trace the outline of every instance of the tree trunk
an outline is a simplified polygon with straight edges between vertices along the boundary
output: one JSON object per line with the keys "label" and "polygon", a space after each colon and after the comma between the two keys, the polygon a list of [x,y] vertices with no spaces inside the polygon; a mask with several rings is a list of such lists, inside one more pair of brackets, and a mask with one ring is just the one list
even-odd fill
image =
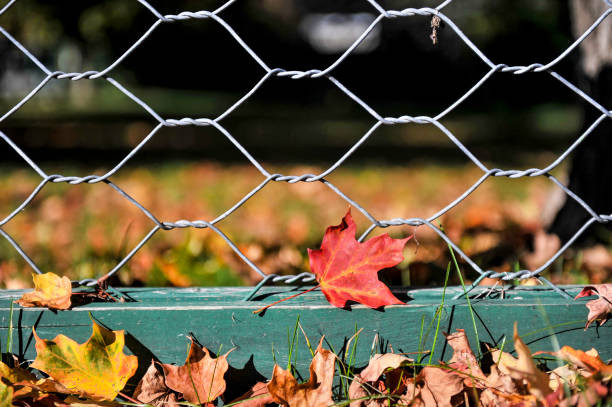
{"label": "tree trunk", "polygon": [[[612,119],[605,119],[599,125],[580,145],[573,153],[569,177],[569,189],[581,198],[598,214],[612,214],[612,160],[610,156],[612,149]],[[612,108],[612,16],[599,25],[596,29],[580,46],[581,60],[579,76],[581,88],[595,100],[607,109]],[[591,216],[569,196],[566,200],[551,225],[549,231],[558,235],[563,242],[568,241]],[[573,30],[575,37],[582,35],[609,6],[604,1],[592,0],[570,0]],[[585,101],[583,105],[583,122],[582,131],[586,130],[603,113]],[[596,223],[579,241],[584,242],[601,239],[604,226]]]}

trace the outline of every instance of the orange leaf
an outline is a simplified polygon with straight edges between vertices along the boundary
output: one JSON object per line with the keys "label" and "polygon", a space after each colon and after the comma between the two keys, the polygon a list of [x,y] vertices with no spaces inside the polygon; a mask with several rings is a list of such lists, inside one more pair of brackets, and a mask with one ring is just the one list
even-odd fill
{"label": "orange leaf", "polygon": [[268,384],[268,390],[274,401],[284,406],[295,407],[327,407],[333,405],[332,394],[332,387],[335,368],[335,364],[336,356],[330,351],[322,348],[322,338],[310,366],[310,377],[308,382],[300,384],[297,381],[289,371],[284,370],[277,365],[274,366],[273,375],[271,380]]}
{"label": "orange leaf", "polygon": [[558,352],[549,352],[549,353],[562,359],[581,369],[586,370],[589,374],[600,373],[604,376],[604,380],[609,380],[612,376],[612,365],[605,364],[600,358],[598,353],[595,349],[585,352],[581,350],[576,350],[569,346],[563,346]]}
{"label": "orange leaf", "polygon": [[124,331],[111,331],[93,322],[93,331],[91,336],[85,343],[80,344],[61,334],[52,340],[40,339],[33,328],[36,345],[37,356],[31,366],[46,373],[73,393],[83,395],[96,400],[113,400],[124,386],[129,378],[137,371],[137,356],[128,356],[123,353],[124,341]]}
{"label": "orange leaf", "polygon": [[404,303],[392,294],[388,287],[379,280],[377,272],[382,269],[395,266],[403,260],[403,248],[410,237],[403,239],[393,239],[386,234],[375,237],[363,243],[358,242],[355,238],[356,227],[349,210],[339,225],[327,227],[320,250],[308,250],[311,269],[315,274],[322,291],[329,302],[333,305],[341,308],[345,306],[347,301],[355,301],[372,308],[376,308],[387,305]]}
{"label": "orange leaf", "polygon": [[52,309],[64,310],[70,308],[71,304],[70,298],[72,294],[71,282],[66,276],[62,277],[50,272],[43,274],[33,274],[33,278],[35,289],[33,292],[26,293],[16,302],[23,307],[46,307]]}
{"label": "orange leaf", "polygon": [[589,286],[584,287],[580,293],[574,298],[576,299],[587,296],[597,295],[601,297],[596,300],[592,300],[586,303],[586,306],[589,310],[588,318],[585,330],[589,327],[590,324],[596,320],[600,320],[600,326],[606,322],[612,312],[612,284],[601,284],[597,285]]}
{"label": "orange leaf", "polygon": [[183,366],[177,366],[166,364],[161,364],[166,377],[165,382],[168,387],[173,390],[183,394],[184,398],[191,403],[204,404],[215,401],[217,397],[223,394],[226,388],[226,383],[224,379],[224,374],[228,369],[227,354],[217,357],[219,358],[213,359],[206,348],[201,347],[191,340],[191,346],[186,360]]}

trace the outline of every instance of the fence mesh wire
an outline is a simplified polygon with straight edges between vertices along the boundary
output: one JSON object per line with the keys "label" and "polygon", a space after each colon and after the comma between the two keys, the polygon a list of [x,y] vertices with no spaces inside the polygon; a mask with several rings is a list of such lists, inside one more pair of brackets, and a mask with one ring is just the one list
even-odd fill
{"label": "fence mesh wire", "polygon": [[[53,80],[105,80],[147,111],[159,124],[116,165],[103,175],[71,176],[46,173],[6,134],[0,130],[0,136],[43,180],[14,211],[0,221],[0,233],[37,273],[43,273],[20,245],[2,228],[33,201],[47,183],[89,184],[105,183],[146,215],[155,224],[147,235],[112,269],[97,279],[84,279],[73,283],[77,285],[93,286],[113,275],[127,263],[156,233],[181,228],[207,228],[219,235],[244,262],[263,278],[255,289],[268,282],[303,283],[314,281],[314,275],[307,273],[291,276],[283,276],[265,273],[239,250],[237,246],[216,224],[229,216],[271,182],[300,183],[320,182],[368,218],[372,225],[359,237],[360,242],[376,229],[407,225],[430,228],[445,242],[450,245],[479,276],[470,287],[473,288],[485,277],[507,280],[520,280],[534,277],[549,285],[563,296],[568,295],[541,275],[590,225],[596,222],[605,223],[612,220],[612,215],[598,214],[583,200],[549,172],[556,167],[606,119],[612,118],[612,112],[555,71],[555,66],[579,46],[612,12],[612,1],[603,0],[607,7],[586,31],[553,60],[545,64],[537,63],[515,66],[492,62],[442,10],[454,0],[446,0],[434,8],[408,8],[401,10],[387,10],[374,0],[367,0],[378,15],[365,31],[330,65],[323,69],[312,69],[304,71],[270,67],[224,19],[222,13],[237,0],[230,0],[213,11],[181,12],[177,14],[163,15],[145,0],[137,1],[152,14],[156,20],[146,32],[112,63],[101,71],[69,72],[51,70],[0,25],[0,33],[16,47],[45,74],[45,78],[14,106],[0,117],[0,123],[6,120]],[[489,69],[483,77],[453,103],[434,117],[404,115],[397,117],[385,117],[331,75],[384,19],[409,18],[413,16],[432,16],[432,41],[436,40],[435,27],[443,21]],[[530,168],[526,170],[487,168],[441,121],[494,75],[549,74],[601,112],[600,116],[562,153],[545,168]],[[261,79],[233,105],[216,118],[164,118],[131,91],[111,77],[112,72],[162,24],[170,24],[192,19],[210,20],[225,29],[259,66],[263,72]],[[326,78],[374,119],[374,124],[357,142],[349,146],[345,154],[326,170],[318,174],[289,175],[270,172],[220,123],[255,93],[262,85],[273,77],[303,80]],[[466,255],[434,222],[469,196],[490,177],[505,177],[513,179],[524,177],[546,177],[572,199],[582,206],[590,217],[560,249],[541,266],[533,270],[522,269],[514,272],[498,272],[483,269]],[[381,126],[403,125],[408,123],[435,126],[476,166],[482,171],[482,177],[449,204],[427,218],[407,218],[377,219],[366,209],[325,178],[343,164]],[[212,126],[229,140],[252,165],[266,178],[224,213],[212,220],[192,220],[162,221],[110,179],[163,128],[177,126]],[[1,16],[18,0],[10,0],[0,11]]]}

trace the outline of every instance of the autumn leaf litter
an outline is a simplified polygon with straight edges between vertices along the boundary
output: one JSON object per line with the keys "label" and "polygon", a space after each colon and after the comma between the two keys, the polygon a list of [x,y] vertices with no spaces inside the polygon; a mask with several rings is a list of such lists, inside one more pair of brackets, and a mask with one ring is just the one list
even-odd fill
{"label": "autumn leaf litter", "polygon": [[[62,334],[51,340],[40,338],[34,330],[37,357],[30,365],[11,359],[0,362],[0,407],[19,406],[35,407],[118,406],[117,398],[133,403],[172,407],[186,404],[214,407],[220,397],[228,405],[255,407],[276,404],[289,407],[324,407],[332,405],[348,405],[354,407],[411,406],[575,406],[603,405],[611,400],[612,365],[602,361],[595,349],[584,351],[565,346],[546,355],[562,362],[557,368],[550,370],[539,364],[519,335],[515,324],[513,340],[517,357],[492,346],[480,361],[472,351],[465,332],[460,329],[445,336],[454,356],[448,361],[433,365],[423,365],[401,354],[391,353],[373,355],[366,367],[343,379],[350,381],[347,395],[334,394],[333,384],[343,362],[320,341],[312,359],[309,378],[301,383],[291,371],[275,365],[269,382],[254,382],[249,391],[237,400],[224,400],[226,389],[234,384],[226,381],[229,353],[213,357],[209,350],[192,340],[185,364],[178,366],[153,361],[133,392],[124,394],[125,383],[137,372],[137,357],[123,354],[124,331],[110,331],[92,320],[92,335],[85,343],[79,344]],[[377,277],[378,270],[400,263],[403,259],[402,250],[408,239],[392,239],[386,234],[361,243],[355,239],[356,227],[349,210],[339,225],[327,228],[320,250],[309,250],[311,268],[324,295],[333,306],[344,307],[349,300],[374,308],[401,303]],[[16,302],[22,306],[40,306],[59,310],[71,308],[71,287],[67,278],[48,273],[34,278],[35,289]],[[612,310],[612,284],[586,286],[576,298],[595,295],[600,298],[585,303],[589,311],[587,327],[594,321],[606,322]],[[32,373],[34,368],[47,376],[41,379]]]}

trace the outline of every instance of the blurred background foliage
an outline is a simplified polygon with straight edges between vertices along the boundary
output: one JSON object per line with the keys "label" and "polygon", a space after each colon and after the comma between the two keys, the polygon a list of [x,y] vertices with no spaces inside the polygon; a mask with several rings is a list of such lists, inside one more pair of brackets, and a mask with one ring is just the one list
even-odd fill
{"label": "blurred background foliage", "polygon": [[[253,87],[265,73],[220,25],[207,18],[163,24],[109,75],[166,118],[217,117]],[[101,174],[110,169],[149,133],[157,122],[139,106],[104,80],[53,80],[0,127],[48,173],[75,175]],[[361,47],[333,72],[335,77],[384,116],[435,115],[459,98],[489,70],[449,27],[441,29],[437,46],[431,43],[430,18],[417,16],[384,20]],[[318,173],[333,163],[374,124],[374,119],[326,79],[272,78],[245,103],[221,122],[269,171],[287,174]],[[578,136],[582,121],[579,97],[547,74],[497,74],[442,121],[467,146],[490,167],[511,168],[545,167]],[[456,198],[483,174],[434,126],[398,125],[381,127],[329,180],[379,218],[429,216]],[[211,219],[221,214],[264,179],[220,133],[209,127],[164,128],[112,180],[164,221]],[[154,225],[142,213],[103,184],[70,186],[48,184],[31,205],[4,227],[42,269],[80,278],[102,275],[128,253]],[[72,72],[103,69],[119,58],[156,20],[138,1],[113,0],[92,2],[19,0],[0,19],[0,25],[52,70]],[[306,70],[330,65],[377,14],[366,1],[276,0],[238,0],[220,14],[270,67]],[[483,267],[503,270],[540,265],[538,236],[558,206],[555,186],[544,178],[523,180],[491,179],[440,221],[451,237]],[[265,272],[290,273],[308,270],[306,247],[318,247],[326,225],[339,223],[347,204],[321,184],[271,184],[219,225]],[[444,11],[493,62],[515,65],[551,61],[573,41],[567,2],[552,0],[453,1]],[[207,230],[179,230],[158,233],[118,275],[120,285],[249,285],[258,280],[217,235]],[[449,258],[443,242],[425,228],[389,230],[397,236],[416,233],[417,241],[406,253],[407,260],[386,276],[392,283],[436,284]],[[0,35],[0,113],[8,111],[44,78],[44,74],[8,40]],[[7,215],[27,197],[41,180],[4,143],[0,147],[0,219]],[[548,277],[557,282],[603,281],[608,277],[612,262],[605,246],[596,253],[572,251],[555,263]],[[4,239],[0,244],[0,285],[17,288],[29,280],[27,265]],[[216,9],[222,1],[180,0],[171,2],[150,1],[163,14]],[[557,66],[557,72],[575,83],[578,55],[576,51]],[[437,5],[432,1],[389,0],[380,2],[387,10]],[[358,214],[359,227],[364,230],[369,222]]]}

